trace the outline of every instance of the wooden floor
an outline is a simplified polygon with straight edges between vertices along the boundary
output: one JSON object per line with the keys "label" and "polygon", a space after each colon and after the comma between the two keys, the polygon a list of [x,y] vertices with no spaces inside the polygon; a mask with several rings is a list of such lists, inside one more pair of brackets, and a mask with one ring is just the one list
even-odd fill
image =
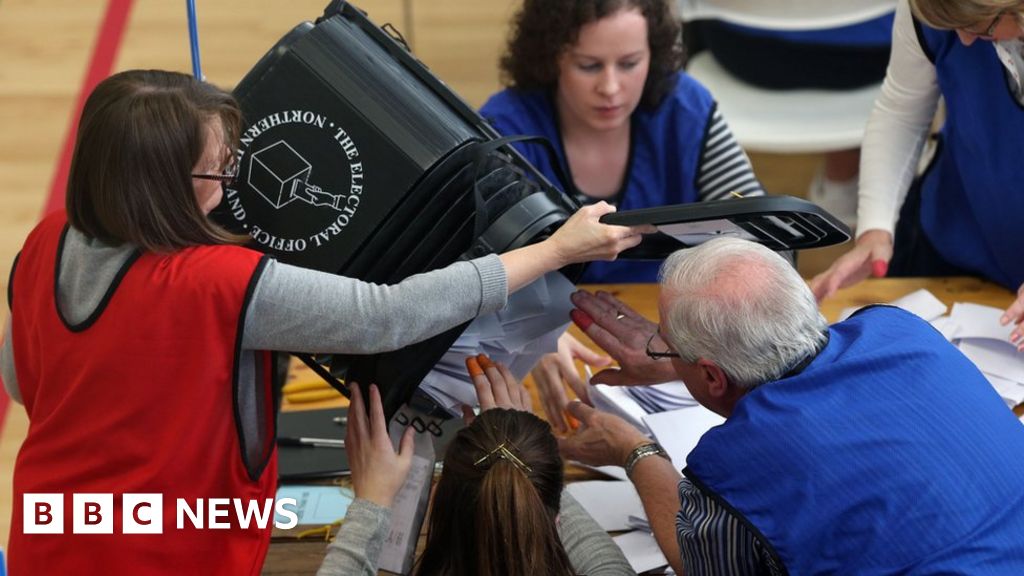
{"label": "wooden floor", "polygon": [[[5,294],[10,265],[26,234],[41,215],[107,4],[99,0],[0,0],[0,188],[0,293]],[[467,101],[478,107],[498,86],[496,63],[506,35],[505,23],[518,2],[512,0],[364,0],[356,3],[377,23],[391,22],[402,31],[418,56]],[[203,68],[209,81],[231,88],[275,41],[301,20],[311,20],[321,13],[328,0],[218,0],[214,2],[198,2]],[[129,18],[113,69],[154,68],[190,71],[185,3],[162,0],[134,0]],[[757,171],[770,192],[802,196],[820,158],[814,155],[796,156],[759,155],[754,158]],[[15,455],[28,426],[23,408],[11,405],[0,436],[0,544],[7,541],[11,494],[10,477]],[[804,255],[800,261],[804,275],[812,273],[832,256]],[[7,305],[0,307],[0,321],[7,318]]]}

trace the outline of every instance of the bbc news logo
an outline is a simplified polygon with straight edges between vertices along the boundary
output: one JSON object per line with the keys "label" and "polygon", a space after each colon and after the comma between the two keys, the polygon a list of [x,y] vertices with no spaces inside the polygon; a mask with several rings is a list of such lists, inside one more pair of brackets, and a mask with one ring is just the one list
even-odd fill
{"label": "bbc news logo", "polygon": [[[297,501],[293,498],[254,500],[219,498],[198,499],[193,502],[178,497],[175,504],[176,529],[209,529],[254,528],[265,529],[271,521],[278,529],[289,529],[298,525]],[[126,493],[121,496],[122,512],[121,534],[162,534],[164,530],[164,518],[163,495],[158,493]],[[72,534],[112,534],[114,530],[114,495],[109,493],[77,493],[72,495]],[[23,500],[23,534],[63,534],[65,526],[65,495],[58,493],[25,493]]]}

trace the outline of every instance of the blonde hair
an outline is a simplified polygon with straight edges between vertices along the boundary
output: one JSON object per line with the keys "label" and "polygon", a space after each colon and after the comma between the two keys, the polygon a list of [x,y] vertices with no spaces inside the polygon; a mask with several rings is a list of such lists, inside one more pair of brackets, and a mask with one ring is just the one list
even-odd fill
{"label": "blonde hair", "polygon": [[938,29],[946,29],[950,30],[968,28],[993,19],[1000,13],[1015,13],[1019,21],[1023,21],[1024,5],[1020,0],[909,0],[914,16],[929,26]]}

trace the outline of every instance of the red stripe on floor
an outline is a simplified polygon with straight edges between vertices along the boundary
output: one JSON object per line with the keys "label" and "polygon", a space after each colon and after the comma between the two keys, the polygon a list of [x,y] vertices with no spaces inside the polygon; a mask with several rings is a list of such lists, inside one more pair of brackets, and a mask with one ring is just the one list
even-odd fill
{"label": "red stripe on floor", "polygon": [[[43,216],[64,207],[65,189],[81,111],[88,96],[97,84],[110,75],[121,44],[128,19],[134,0],[109,0],[106,9],[86,72],[79,91],[59,158],[53,176],[48,196],[43,211]],[[2,431],[9,404],[8,396],[4,393],[0,393],[0,431]]]}

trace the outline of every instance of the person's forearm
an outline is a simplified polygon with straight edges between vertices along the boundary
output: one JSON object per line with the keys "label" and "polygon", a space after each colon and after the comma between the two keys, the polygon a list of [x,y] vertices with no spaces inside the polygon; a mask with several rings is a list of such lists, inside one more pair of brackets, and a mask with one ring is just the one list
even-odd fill
{"label": "person's forearm", "polygon": [[501,254],[500,258],[505,268],[509,294],[515,292],[550,271],[556,270],[566,265],[568,262],[556,252],[549,242],[541,242]]}
{"label": "person's forearm", "polygon": [[663,553],[677,575],[683,576],[684,574],[675,525],[676,516],[680,507],[678,496],[678,484],[682,477],[669,460],[656,456],[649,456],[637,462],[630,477],[639,494],[656,540]]}
{"label": "person's forearm", "polygon": [[880,94],[870,115],[865,131],[861,153],[857,236],[869,230],[883,230],[892,234],[900,206],[914,177],[923,144],[934,116],[940,92],[934,66],[928,59],[918,41],[908,6],[904,0],[898,6],[894,24],[892,49],[889,66]]}
{"label": "person's forearm", "polygon": [[316,576],[349,576],[359,574],[370,576],[377,574],[379,556],[390,529],[391,511],[387,508],[381,507],[363,499],[356,499],[349,508],[345,519],[334,540],[328,547],[326,556],[318,571]]}
{"label": "person's forearm", "polygon": [[247,312],[243,336],[243,348],[328,353],[375,353],[398,349],[433,336],[478,316],[498,310],[506,303],[508,291],[503,266],[497,257],[490,256],[469,262],[459,262],[442,269],[410,277],[395,285],[379,285],[277,263],[268,264],[260,279]]}

